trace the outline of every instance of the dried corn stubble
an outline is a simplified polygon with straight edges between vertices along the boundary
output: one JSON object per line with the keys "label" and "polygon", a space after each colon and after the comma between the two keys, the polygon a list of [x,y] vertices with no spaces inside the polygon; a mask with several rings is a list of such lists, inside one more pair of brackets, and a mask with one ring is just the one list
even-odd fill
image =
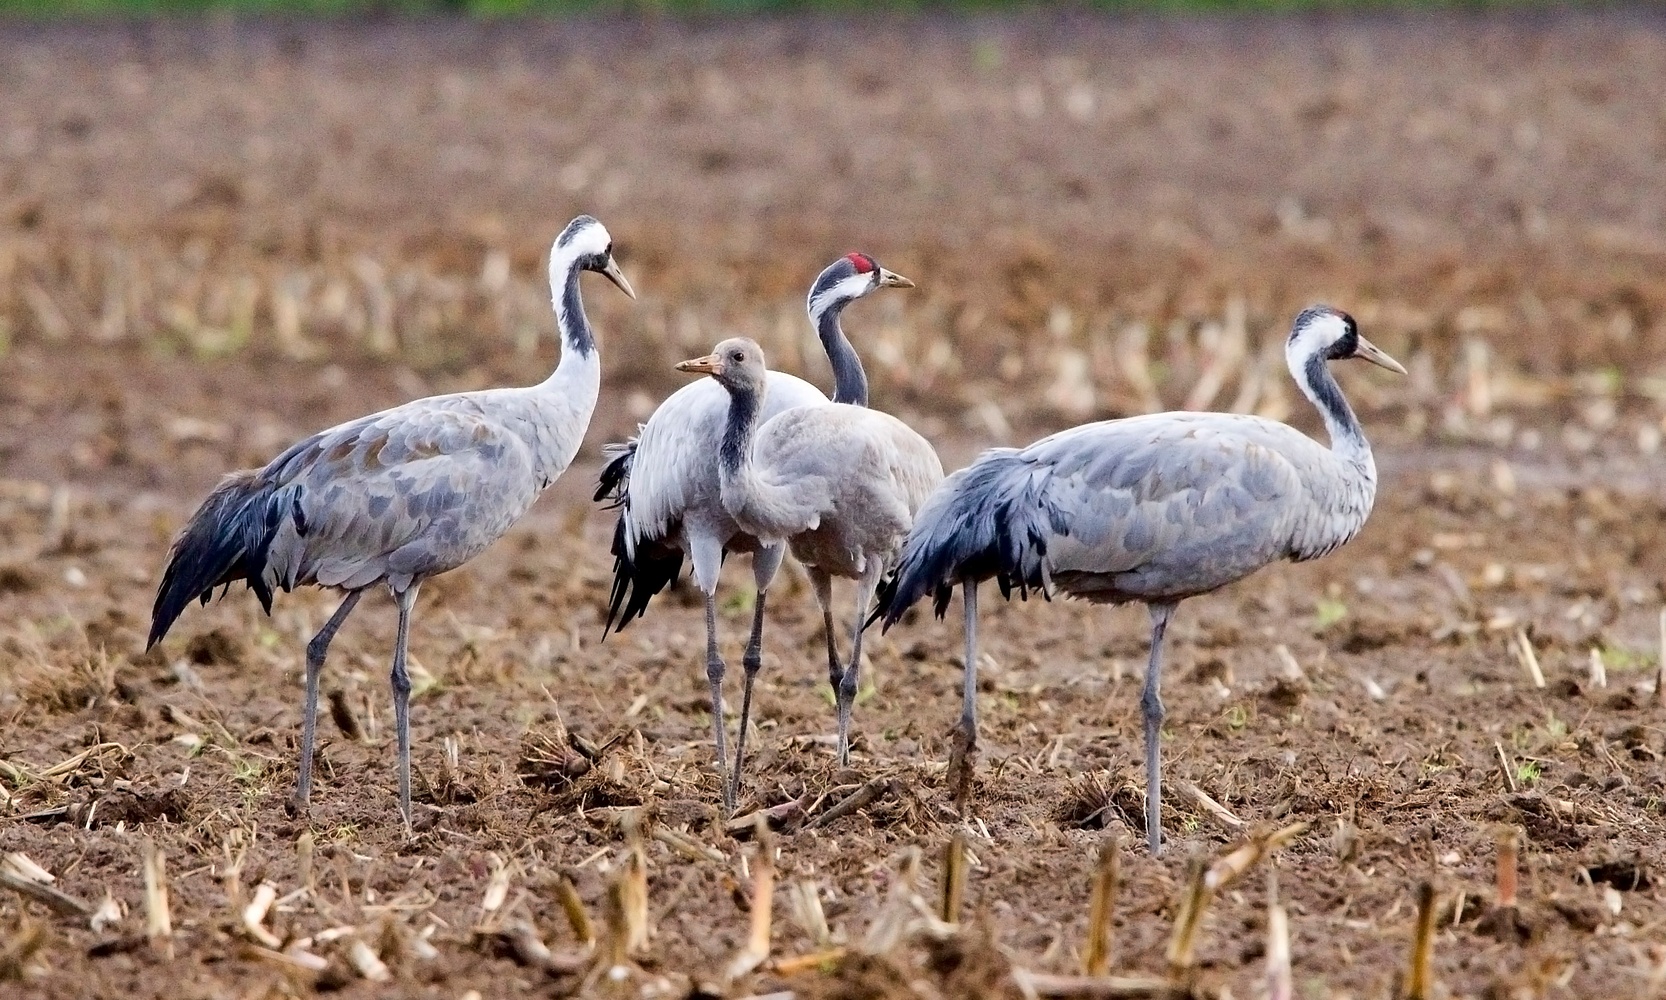
{"label": "dried corn stubble", "polygon": [[774,845],[765,820],[760,816],[755,833],[758,849],[752,865],[754,883],[750,909],[750,928],[746,945],[725,970],[725,980],[731,983],[755,970],[769,958],[775,878]]}
{"label": "dried corn stubble", "polygon": [[147,919],[147,935],[153,948],[169,959],[173,958],[172,923],[164,855],[151,838],[146,837],[141,840],[141,856],[144,879]]}
{"label": "dried corn stubble", "polygon": [[1087,935],[1082,957],[1083,973],[1088,976],[1103,976],[1109,972],[1113,954],[1112,929],[1120,869],[1121,839],[1114,835],[1102,845],[1092,881]]}

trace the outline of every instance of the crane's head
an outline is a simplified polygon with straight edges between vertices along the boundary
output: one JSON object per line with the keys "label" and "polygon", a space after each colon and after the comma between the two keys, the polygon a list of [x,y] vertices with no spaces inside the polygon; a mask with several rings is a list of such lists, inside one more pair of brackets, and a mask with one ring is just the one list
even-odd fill
{"label": "crane's head", "polygon": [[1287,358],[1293,371],[1299,371],[1315,358],[1325,361],[1358,358],[1399,374],[1406,374],[1404,367],[1360,334],[1355,320],[1343,311],[1325,305],[1315,305],[1303,310],[1295,319],[1286,347]]}
{"label": "crane's head", "polygon": [[606,277],[628,296],[635,299],[634,291],[620,270],[613,256],[613,240],[604,225],[590,215],[580,215],[571,221],[558,237],[551,254],[551,283],[559,285],[556,273],[576,269],[594,271]]}
{"label": "crane's head", "polygon": [[719,343],[709,355],[679,363],[675,367],[679,372],[708,374],[729,391],[762,391],[767,370],[762,348],[753,340],[746,338],[731,338]]}
{"label": "crane's head", "polygon": [[915,287],[912,281],[879,265],[873,257],[861,252],[851,252],[837,259],[821,272],[810,291],[806,309],[814,322],[830,310],[836,311],[845,305],[878,289],[887,287],[906,288]]}

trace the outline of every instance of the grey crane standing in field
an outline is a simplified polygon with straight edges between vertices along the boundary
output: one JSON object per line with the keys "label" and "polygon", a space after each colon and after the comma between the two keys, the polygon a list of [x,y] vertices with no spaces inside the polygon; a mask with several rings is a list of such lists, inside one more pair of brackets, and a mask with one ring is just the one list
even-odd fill
{"label": "grey crane standing in field", "polygon": [[580,299],[579,274],[598,271],[634,299],[634,293],[613,259],[611,236],[597,220],[580,215],[563,230],[551,250],[549,271],[562,346],[559,366],[538,386],[465,392],[421,399],[330,428],[296,443],[262,469],[233,472],[207,498],[173,544],[153,611],[148,647],[157,644],[194,598],[206,604],[216,587],[244,580],[269,614],[274,589],[310,585],[345,591],[345,599],[307,646],[304,708],[296,806],[303,811],[309,803],[319,677],[329,644],[368,587],[385,583],[398,605],[398,627],[391,672],[397,736],[399,807],[406,826],[410,824],[407,640],[411,610],[423,580],[467,563],[503,534],[572,462],[588,425],[599,394],[601,360]]}
{"label": "grey crane standing in field", "polygon": [[1347,542],[1363,527],[1374,502],[1377,478],[1371,449],[1326,362],[1356,357],[1404,375],[1405,369],[1359,334],[1355,321],[1339,310],[1317,305],[1298,314],[1286,344],[1286,362],[1299,387],[1319,411],[1332,444],[1328,449],[1286,424],[1254,416],[1204,412],[1172,412],[1092,423],[1056,433],[1023,449],[993,448],[947,479],[922,509],[874,614],[888,628],[929,591],[941,618],[955,584],[962,586],[965,618],[965,664],[960,759],[968,762],[976,737],[976,598],[979,581],[995,577],[1003,594],[1058,591],[1096,603],[1144,602],[1151,617],[1150,654],[1142,697],[1147,779],[1146,828],[1151,852],[1160,852],[1161,650],[1166,628],[1180,600],[1218,589],[1278,560],[1303,561],[1323,556]]}
{"label": "grey crane standing in field", "polygon": [[[727,771],[722,685],[726,668],[718,648],[715,593],[724,556],[730,552],[750,552],[757,591],[750,636],[742,658],[749,692],[752,676],[761,668],[761,640],[767,590],[783,558],[783,545],[764,543],[737,524],[721,503],[719,450],[729,409],[728,395],[711,380],[701,379],[678,389],[659,406],[632,441],[611,447],[613,457],[602,473],[595,500],[611,499],[620,510],[614,537],[615,575],[605,629],[620,630],[645,612],[651,598],[677,579],[685,555],[692,557],[694,579],[705,598],[707,667],[718,768]],[[840,317],[846,305],[883,287],[910,288],[914,282],[882,267],[869,255],[853,252],[833,261],[815,280],[808,295],[807,310],[829,360],[834,376],[833,402],[866,407],[869,386],[858,355],[841,328]],[[759,417],[763,421],[791,408],[829,402],[815,386],[790,374],[770,371]],[[725,804],[732,809],[740,770],[735,768],[735,781],[725,786]]]}
{"label": "grey crane standing in field", "polygon": [[[926,440],[894,416],[860,406],[837,403],[789,409],[765,421],[759,420],[767,395],[767,372],[762,349],[752,340],[737,337],[718,344],[711,355],[678,364],[679,371],[709,374],[731,397],[718,454],[721,506],[741,529],[766,545],[785,542],[809,573],[824,617],[830,677],[838,712],[838,761],[847,764],[851,710],[857,688],[863,628],[876,587],[893,562],[920,506],[944,476],[939,458]],[[831,595],[833,575],[857,581],[856,612],[849,665],[841,667],[834,635]],[[738,788],[755,671],[747,670],[732,789]]]}

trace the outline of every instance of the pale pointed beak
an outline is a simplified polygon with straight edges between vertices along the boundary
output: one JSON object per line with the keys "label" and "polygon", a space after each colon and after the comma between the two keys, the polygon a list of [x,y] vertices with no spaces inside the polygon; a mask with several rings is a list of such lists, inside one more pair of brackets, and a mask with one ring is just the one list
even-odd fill
{"label": "pale pointed beak", "polygon": [[675,365],[675,369],[680,372],[687,373],[714,375],[720,374],[723,370],[722,360],[715,354],[681,362]]}
{"label": "pale pointed beak", "polygon": [[605,265],[599,272],[606,277],[631,299],[636,299],[636,295],[630,284],[620,270],[616,262],[610,255]]}
{"label": "pale pointed beak", "polygon": [[879,287],[911,288],[915,287],[915,283],[906,277],[881,267],[879,271]]}
{"label": "pale pointed beak", "polygon": [[1398,362],[1360,335],[1357,339],[1357,345],[1353,357],[1364,360],[1383,368],[1402,375],[1407,375],[1407,370]]}

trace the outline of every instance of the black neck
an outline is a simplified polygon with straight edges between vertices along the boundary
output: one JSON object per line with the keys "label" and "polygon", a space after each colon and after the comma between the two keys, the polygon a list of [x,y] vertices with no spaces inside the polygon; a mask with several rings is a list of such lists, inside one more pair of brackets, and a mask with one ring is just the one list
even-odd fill
{"label": "black neck", "polygon": [[750,389],[726,387],[731,395],[727,422],[721,444],[720,455],[720,464],[723,471],[730,474],[738,473],[746,462],[750,448],[760,403],[758,394]]}
{"label": "black neck", "polygon": [[564,351],[571,351],[582,357],[589,355],[594,348],[594,338],[583,307],[579,289],[579,279],[583,269],[575,263],[569,268],[561,293],[561,307],[558,316],[564,341]]}
{"label": "black neck", "polygon": [[1311,398],[1323,417],[1334,448],[1356,446],[1364,442],[1362,429],[1355,415],[1330,371],[1323,355],[1317,354],[1307,360],[1304,370],[1305,381]]}
{"label": "black neck", "polygon": [[834,402],[866,407],[868,403],[868,384],[860,358],[852,345],[843,333],[840,323],[840,313],[849,300],[830,303],[816,319],[818,333],[832,368],[834,380]]}

